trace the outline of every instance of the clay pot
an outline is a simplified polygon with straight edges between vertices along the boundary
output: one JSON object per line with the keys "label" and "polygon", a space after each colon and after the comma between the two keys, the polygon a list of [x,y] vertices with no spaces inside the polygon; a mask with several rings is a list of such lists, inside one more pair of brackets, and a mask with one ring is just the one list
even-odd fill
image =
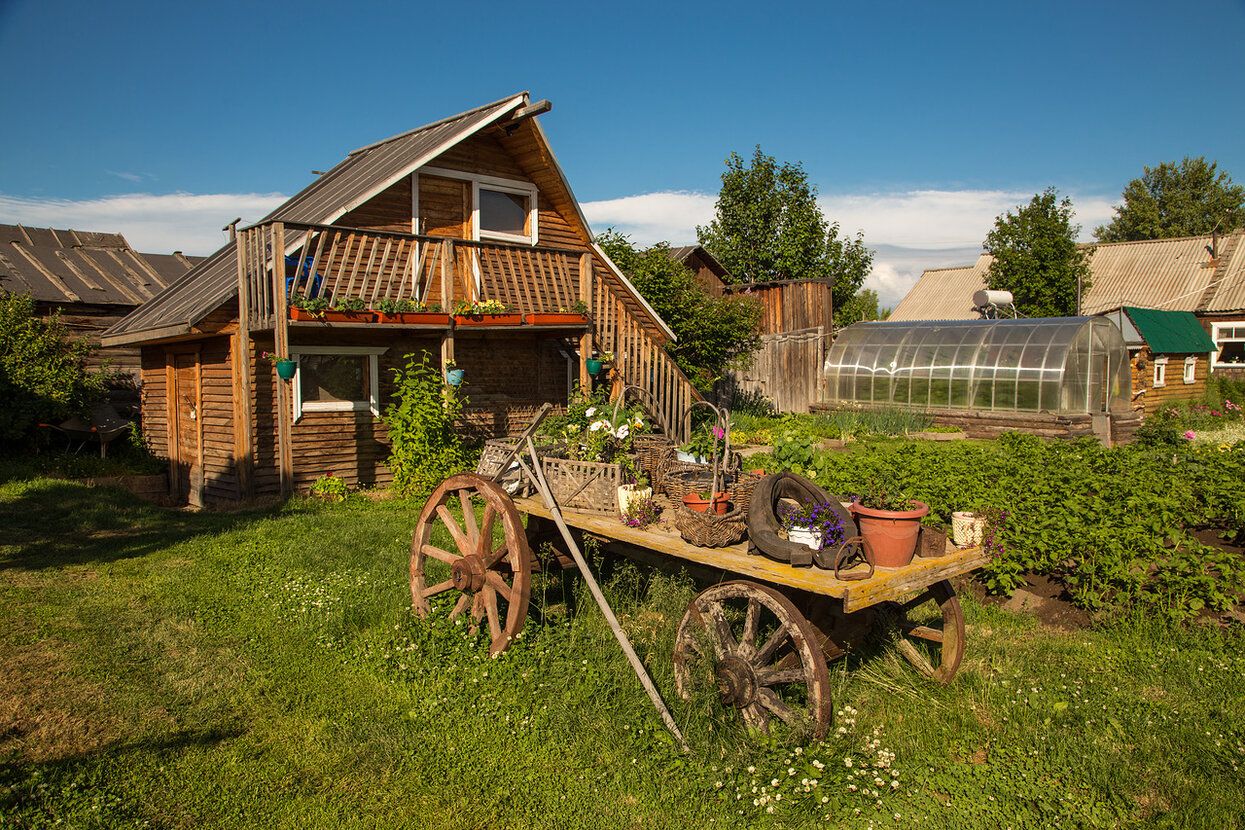
{"label": "clay pot", "polygon": [[725,515],[729,510],[730,506],[726,492],[719,492],[714,494],[712,500],[703,498],[698,492],[692,492],[685,495],[681,501],[690,509],[697,512],[707,512],[712,504],[713,511],[719,515]]}
{"label": "clay pot", "polygon": [[926,504],[914,500],[915,509],[904,511],[882,510],[864,507],[854,502],[849,509],[856,519],[865,542],[867,558],[875,567],[890,568],[901,567],[910,563],[915,553],[921,526],[919,520],[930,512]]}

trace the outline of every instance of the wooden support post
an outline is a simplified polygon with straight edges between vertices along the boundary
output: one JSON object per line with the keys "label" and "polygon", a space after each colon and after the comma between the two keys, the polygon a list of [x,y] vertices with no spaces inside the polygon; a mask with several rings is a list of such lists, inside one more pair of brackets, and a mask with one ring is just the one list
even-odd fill
{"label": "wooden support post", "polygon": [[[272,293],[274,324],[274,345],[277,356],[284,358],[289,357],[288,316],[284,267],[284,223],[276,222],[271,225]],[[277,380],[277,438],[281,497],[286,498],[293,494],[292,424],[293,394],[292,383],[298,382],[297,376],[293,381]],[[261,276],[267,272],[263,268]]]}
{"label": "wooden support post", "polygon": [[[448,314],[452,314],[453,295],[454,265],[455,253],[453,243],[447,240],[441,243],[440,261],[441,273],[441,302],[443,311]],[[454,344],[454,325],[452,319],[450,325],[442,337],[441,348],[441,366],[443,381],[446,372],[455,361]]]}
{"label": "wooden support post", "polygon": [[595,327],[595,319],[591,316],[594,310],[592,306],[593,292],[593,258],[591,253],[585,253],[580,256],[579,267],[579,299],[587,306],[590,317],[590,327],[580,338],[579,351],[579,383],[581,393],[586,397],[590,395],[592,387],[592,376],[588,373],[587,360],[592,356],[593,344],[593,331]]}
{"label": "wooden support post", "polygon": [[236,236],[234,242],[237,254],[238,302],[238,330],[231,341],[233,377],[235,466],[239,482],[239,495],[242,500],[248,500],[254,497],[253,469],[255,460],[253,439],[254,435],[250,325],[250,305],[247,273],[246,236]]}

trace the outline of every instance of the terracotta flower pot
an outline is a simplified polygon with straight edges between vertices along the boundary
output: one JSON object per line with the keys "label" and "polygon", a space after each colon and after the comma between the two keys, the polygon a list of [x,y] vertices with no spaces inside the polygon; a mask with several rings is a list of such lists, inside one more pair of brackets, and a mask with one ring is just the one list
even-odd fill
{"label": "terracotta flower pot", "polygon": [[856,519],[866,543],[865,547],[868,560],[876,567],[891,568],[904,566],[910,563],[915,553],[921,526],[920,519],[929,513],[929,506],[914,499],[915,509],[904,511],[882,510],[864,507],[857,503],[852,503],[849,509]]}
{"label": "terracotta flower pot", "polygon": [[719,492],[714,494],[712,500],[706,499],[695,491],[684,496],[682,500],[687,507],[696,512],[707,512],[710,508],[711,502],[713,511],[719,515],[724,515],[729,511],[730,505],[728,501],[726,492]]}
{"label": "terracotta flower pot", "polygon": [[575,326],[587,324],[587,319],[584,315],[573,313],[527,313],[525,317],[525,322],[530,325],[539,326]]}
{"label": "terracotta flower pot", "polygon": [[502,314],[454,315],[455,325],[462,327],[485,326],[520,326],[524,320],[521,313],[506,313]]}
{"label": "terracotta flower pot", "polygon": [[289,307],[289,319],[296,321],[315,322],[323,322],[322,318],[305,309],[294,307]]}
{"label": "terracotta flower pot", "polygon": [[371,311],[355,311],[333,310],[325,310],[323,319],[328,322],[357,323],[372,323],[376,321],[376,314]]}
{"label": "terracotta flower pot", "polygon": [[449,321],[449,314],[437,312],[404,312],[390,313],[378,312],[378,321],[383,324],[405,324],[432,325],[447,326]]}

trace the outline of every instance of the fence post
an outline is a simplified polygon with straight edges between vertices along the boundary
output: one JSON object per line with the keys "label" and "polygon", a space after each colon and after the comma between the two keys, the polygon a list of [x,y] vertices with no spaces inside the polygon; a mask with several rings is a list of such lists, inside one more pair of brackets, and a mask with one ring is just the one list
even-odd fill
{"label": "fence post", "polygon": [[593,297],[593,261],[591,253],[585,253],[580,256],[579,269],[579,299],[587,307],[589,315],[589,329],[580,337],[579,352],[579,382],[581,394],[586,397],[590,394],[592,386],[592,376],[588,373],[587,360],[592,356],[593,344],[593,332],[595,328],[595,319],[593,315],[592,301]]}

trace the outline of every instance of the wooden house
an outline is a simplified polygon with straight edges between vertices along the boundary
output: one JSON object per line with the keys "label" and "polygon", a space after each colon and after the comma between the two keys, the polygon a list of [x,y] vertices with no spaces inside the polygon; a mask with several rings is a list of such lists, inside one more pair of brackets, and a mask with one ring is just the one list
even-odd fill
{"label": "wooden house", "polygon": [[[145,431],[155,450],[169,457],[173,494],[196,505],[306,490],[317,477],[333,472],[352,486],[387,484],[387,436],[379,415],[391,394],[392,369],[421,351],[466,370],[467,424],[485,436],[519,432],[542,403],[564,404],[574,385],[593,383],[585,364],[593,353],[613,352],[615,377],[644,390],[652,418],[678,439],[685,428],[683,414],[698,394],[662,348],[674,335],[598,246],[537,119],[550,105],[520,93],[355,150],[316,180],[107,332],[105,343],[141,347]],[[441,307],[439,318],[307,318],[289,306],[325,298],[379,308],[385,300],[412,300]],[[460,302],[500,301],[516,312],[510,316],[460,320],[444,313]],[[280,380],[263,352],[290,356],[299,365],[292,381]],[[577,307],[588,316],[566,315]]]}
{"label": "wooden house", "polygon": [[[31,295],[40,314],[46,315],[57,311],[70,333],[98,344],[100,334],[185,273],[197,262],[176,252],[172,254],[147,254],[136,252],[121,234],[31,227],[20,225],[0,225],[0,291]],[[139,349],[129,344],[101,350],[92,357],[92,364],[137,377],[139,370]]]}
{"label": "wooden house", "polygon": [[669,249],[670,258],[686,267],[693,272],[696,282],[710,294],[719,297],[725,294],[734,280],[725,267],[701,245],[688,245]]}
{"label": "wooden house", "polygon": [[1129,351],[1133,406],[1148,415],[1175,401],[1201,399],[1206,391],[1206,384],[1217,347],[1193,313],[1126,306],[1100,314],[1111,320],[1121,331]]}

